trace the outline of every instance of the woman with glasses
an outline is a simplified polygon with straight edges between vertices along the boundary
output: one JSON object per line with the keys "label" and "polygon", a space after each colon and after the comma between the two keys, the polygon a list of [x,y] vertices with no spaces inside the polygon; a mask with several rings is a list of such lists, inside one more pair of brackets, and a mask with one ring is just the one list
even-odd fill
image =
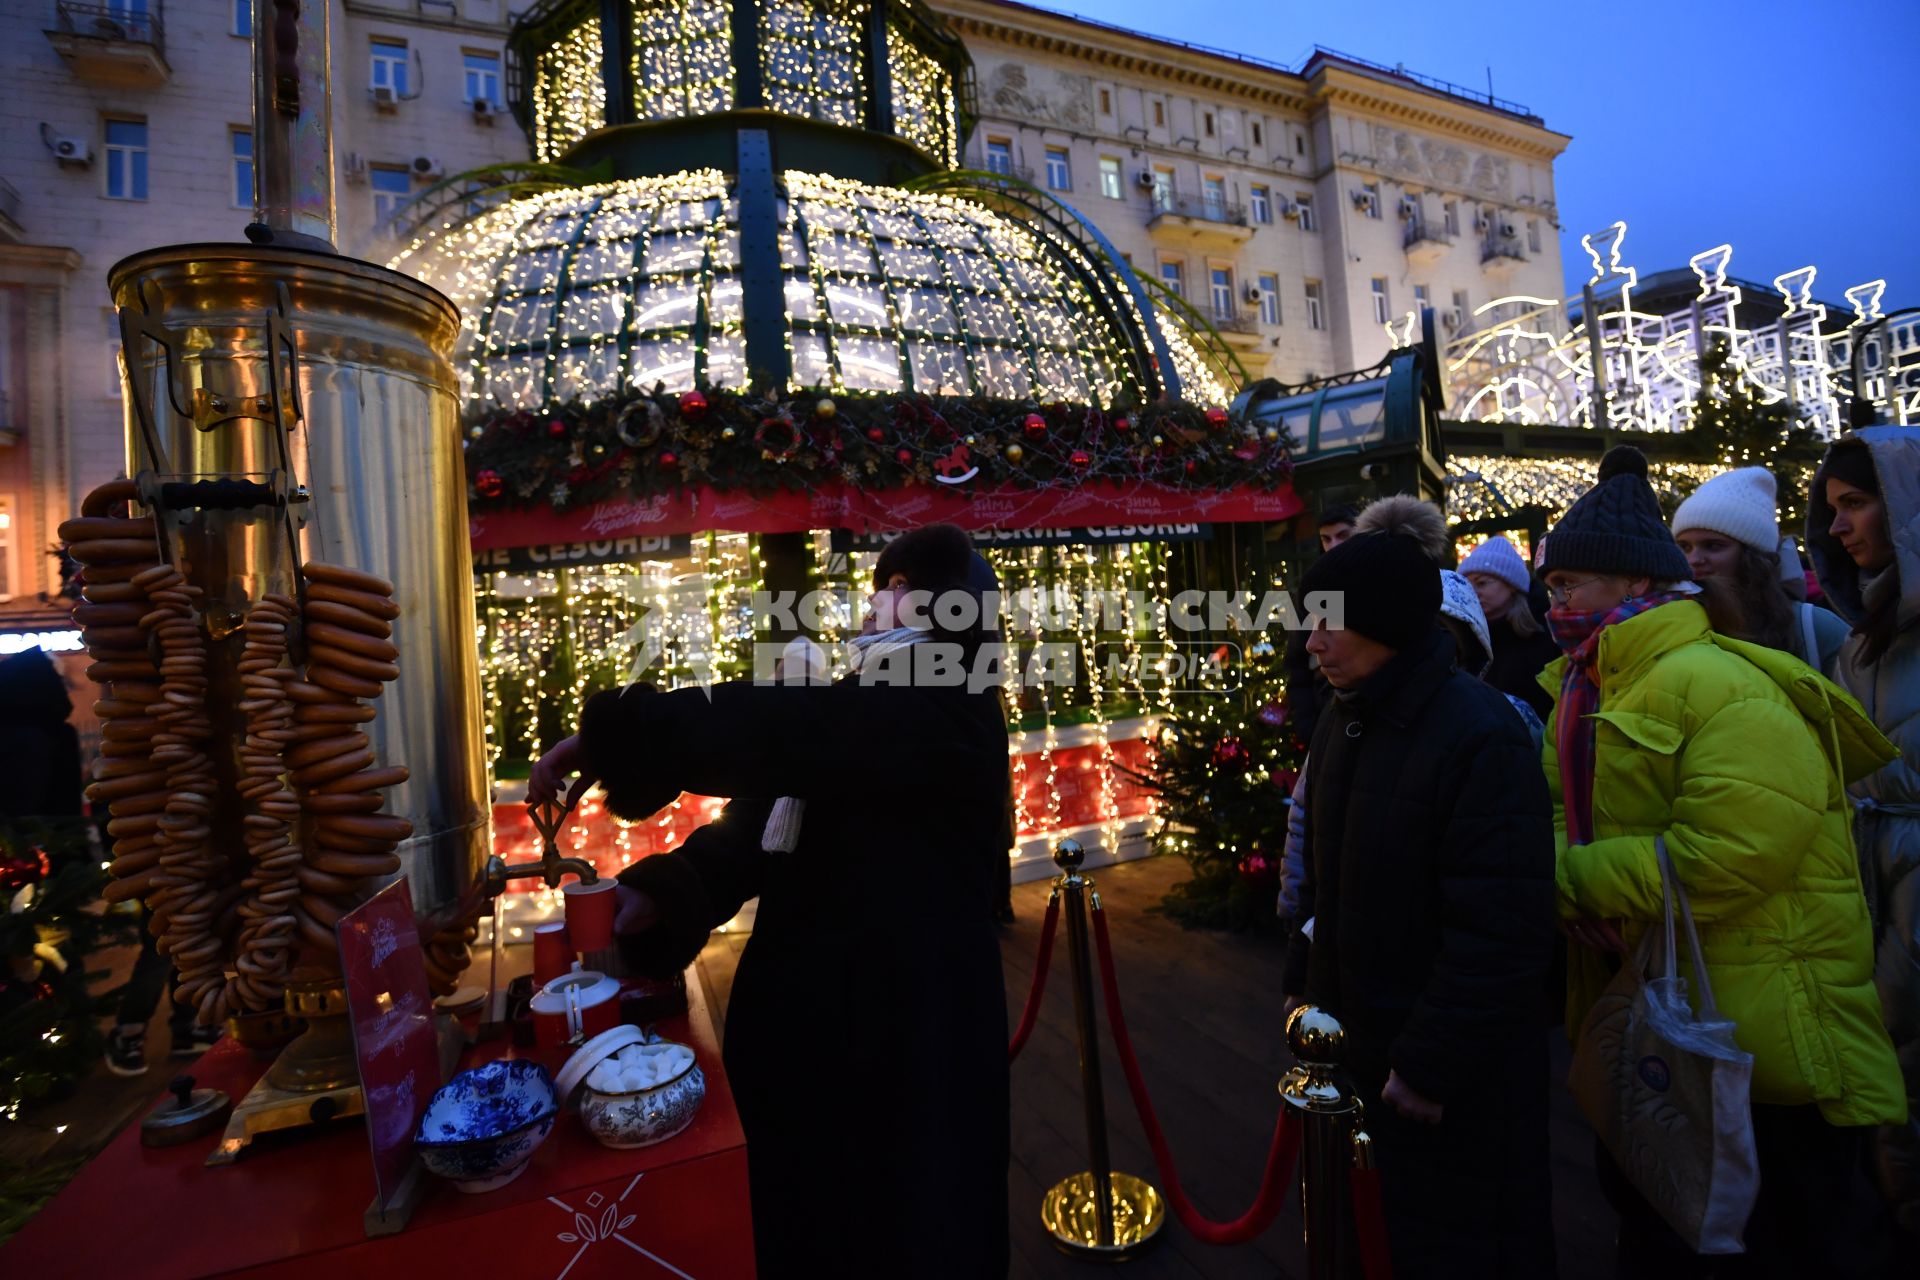
{"label": "woman with glasses", "polygon": [[[1872,934],[1852,847],[1845,782],[1879,766],[1891,749],[1850,698],[1786,654],[1726,637],[1741,627],[1723,581],[1698,583],[1666,526],[1637,450],[1614,450],[1602,463],[1602,481],[1573,506],[1546,540],[1543,572],[1553,600],[1548,625],[1564,654],[1540,678],[1558,694],[1544,759],[1556,807],[1557,880],[1562,927],[1577,944],[1569,958],[1568,1025],[1579,1028],[1620,954],[1631,954],[1644,930],[1665,918],[1656,841],[1662,838],[1696,916],[1715,997],[1753,1061],[1751,1095],[1761,1192],[1745,1236],[1750,1256],[1786,1276],[1882,1276],[1890,1237],[1884,1209],[1864,1179],[1864,1141],[1871,1127],[1905,1115],[1900,1075],[1872,984]],[[1598,1164],[1603,1188],[1620,1214],[1623,1275],[1709,1275],[1602,1152]]]}

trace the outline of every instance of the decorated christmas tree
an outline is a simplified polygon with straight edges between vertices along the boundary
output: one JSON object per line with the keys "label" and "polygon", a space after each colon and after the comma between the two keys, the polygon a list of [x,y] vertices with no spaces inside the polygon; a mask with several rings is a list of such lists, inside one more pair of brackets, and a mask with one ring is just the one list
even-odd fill
{"label": "decorated christmas tree", "polygon": [[1178,697],[1159,735],[1155,765],[1144,781],[1158,794],[1160,824],[1153,837],[1158,851],[1182,856],[1192,866],[1192,878],[1169,893],[1161,909],[1189,927],[1244,929],[1262,927],[1274,921],[1291,792],[1306,751],[1286,704],[1283,656],[1270,637],[1262,635],[1244,646],[1229,645],[1216,652],[1218,691]]}
{"label": "decorated christmas tree", "polygon": [[104,911],[98,895],[107,879],[99,854],[89,846],[82,821],[75,819],[56,823],[0,825],[0,969],[0,1120],[18,1120],[32,1104],[57,1096],[98,1063],[105,1043],[100,1023],[118,992],[93,990],[105,973],[88,969],[112,943],[130,941],[136,926],[126,917]]}
{"label": "decorated christmas tree", "polygon": [[1806,498],[1818,447],[1809,426],[1795,417],[1786,399],[1768,400],[1723,340],[1714,342],[1703,352],[1700,360],[1701,388],[1695,398],[1692,432],[1696,440],[1712,449],[1717,463],[1724,468],[1762,466],[1773,473],[1779,497],[1779,516],[1782,532],[1797,532],[1804,522]]}

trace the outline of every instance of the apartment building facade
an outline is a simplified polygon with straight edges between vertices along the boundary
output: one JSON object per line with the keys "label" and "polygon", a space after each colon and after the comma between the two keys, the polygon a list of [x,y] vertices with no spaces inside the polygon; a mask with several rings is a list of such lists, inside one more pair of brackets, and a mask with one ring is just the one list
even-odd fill
{"label": "apartment building facade", "polygon": [[[116,332],[106,273],[122,257],[153,246],[198,241],[236,241],[252,218],[251,0],[0,0],[0,82],[7,85],[0,130],[0,649],[23,644],[40,616],[60,621],[44,601],[59,591],[55,529],[89,489],[120,471],[124,452]],[[339,245],[344,251],[379,256],[378,225],[393,209],[446,173],[528,156],[525,135],[504,110],[506,0],[331,0],[332,92]]]}
{"label": "apartment building facade", "polygon": [[1294,380],[1368,365],[1390,349],[1387,327],[1423,305],[1436,309],[1444,337],[1473,325],[1475,308],[1511,293],[1558,297],[1563,287],[1552,165],[1569,140],[1523,108],[1405,71],[1322,50],[1298,71],[997,0],[932,0],[965,39],[976,64],[980,119],[965,156],[970,167],[1013,174],[1054,193],[1088,217],[1138,270],[1179,293],[1222,331],[1251,376]]}
{"label": "apartment building facade", "polygon": [[[966,40],[976,63],[981,121],[967,145],[965,164],[1026,177],[1077,207],[1140,270],[1183,296],[1220,329],[1252,377],[1300,378],[1363,366],[1388,350],[1386,323],[1431,304],[1451,334],[1473,324],[1473,309],[1507,293],[1559,296],[1562,283],[1551,164],[1568,141],[1521,108],[1344,56],[1320,53],[1297,71],[994,0],[928,0]],[[257,0],[0,0],[0,83],[8,84],[0,132],[0,640],[59,618],[55,528],[88,490],[120,470],[124,427],[107,271],[121,257],[159,244],[236,240],[251,217],[251,31]],[[379,228],[394,209],[444,175],[530,157],[528,138],[504,109],[509,0],[330,0],[338,245],[345,251],[381,260],[391,246]]]}

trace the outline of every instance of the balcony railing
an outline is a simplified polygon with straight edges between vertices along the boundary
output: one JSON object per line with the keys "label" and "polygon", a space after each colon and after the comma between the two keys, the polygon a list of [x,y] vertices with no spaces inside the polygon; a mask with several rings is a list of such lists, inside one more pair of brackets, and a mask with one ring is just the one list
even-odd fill
{"label": "balcony railing", "polygon": [[164,55],[164,26],[158,4],[151,12],[115,6],[74,3],[69,0],[57,0],[57,19],[60,30],[65,33],[93,39],[147,45]]}
{"label": "balcony railing", "polygon": [[1423,243],[1445,246],[1452,244],[1453,236],[1442,227],[1427,222],[1422,219],[1408,219],[1403,234],[1403,249],[1410,249]]}
{"label": "balcony railing", "polygon": [[1034,172],[1030,167],[1022,166],[1000,166],[989,161],[982,165],[982,171],[999,176],[1011,178],[1023,182],[1032,183],[1034,176]]}
{"label": "balcony railing", "polygon": [[1245,207],[1219,198],[1186,196],[1156,188],[1152,198],[1153,216],[1175,216],[1224,225],[1249,226]]}
{"label": "balcony railing", "polygon": [[1207,313],[1208,318],[1216,330],[1225,333],[1251,334],[1259,332],[1259,322],[1257,314],[1237,311],[1227,312],[1212,310]]}
{"label": "balcony railing", "polygon": [[1505,235],[1495,232],[1486,234],[1483,240],[1481,258],[1483,266],[1500,261],[1525,262],[1526,256],[1521,240],[1516,236]]}

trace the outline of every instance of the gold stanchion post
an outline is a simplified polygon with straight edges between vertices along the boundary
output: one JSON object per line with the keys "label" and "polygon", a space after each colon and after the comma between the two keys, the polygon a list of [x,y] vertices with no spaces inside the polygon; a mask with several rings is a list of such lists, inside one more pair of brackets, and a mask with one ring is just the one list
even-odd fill
{"label": "gold stanchion post", "polygon": [[1364,1106],[1336,1075],[1344,1053],[1345,1032],[1337,1018],[1313,1005],[1296,1008],[1287,1021],[1289,1047],[1297,1063],[1278,1086],[1284,1104],[1295,1109],[1304,1127],[1301,1163],[1302,1203],[1308,1258],[1308,1280],[1341,1280],[1355,1273],[1357,1261],[1350,1174],[1362,1150],[1371,1159],[1371,1142],[1360,1130],[1364,1120]]}
{"label": "gold stanchion post", "polygon": [[1070,959],[1085,1118],[1091,1169],[1066,1178],[1046,1192],[1041,1209],[1042,1222],[1056,1246],[1071,1256],[1117,1262],[1142,1252],[1157,1238],[1166,1211],[1159,1191],[1145,1179],[1111,1170],[1100,1068],[1087,908],[1100,909],[1092,881],[1080,872],[1085,853],[1077,841],[1063,839],[1053,856],[1062,873],[1054,887],[1064,897],[1064,915]]}

